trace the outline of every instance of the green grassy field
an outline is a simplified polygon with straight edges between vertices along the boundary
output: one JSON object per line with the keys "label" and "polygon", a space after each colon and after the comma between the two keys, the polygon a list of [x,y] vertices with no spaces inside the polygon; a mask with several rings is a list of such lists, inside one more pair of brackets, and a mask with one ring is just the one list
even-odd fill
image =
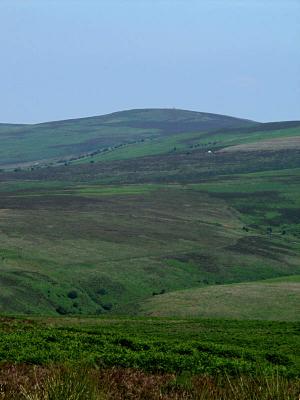
{"label": "green grassy field", "polygon": [[195,374],[214,374],[227,372],[231,375],[243,373],[271,373],[275,371],[286,376],[298,376],[300,371],[298,324],[290,322],[281,323],[277,322],[182,319],[128,318],[39,318],[28,320],[3,318],[0,323],[0,349],[2,361],[6,363],[27,363],[45,365],[54,363],[64,363],[104,367],[138,368],[147,372],[180,373],[184,371]]}

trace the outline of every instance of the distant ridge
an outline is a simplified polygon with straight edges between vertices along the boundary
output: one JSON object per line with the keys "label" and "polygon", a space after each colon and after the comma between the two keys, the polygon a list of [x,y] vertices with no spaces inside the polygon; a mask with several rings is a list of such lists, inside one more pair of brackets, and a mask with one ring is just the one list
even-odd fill
{"label": "distant ridge", "polygon": [[59,121],[48,122],[30,125],[0,124],[0,136],[1,140],[0,157],[0,166],[21,166],[36,162],[63,160],[80,155],[147,139],[153,139],[180,133],[191,132],[210,132],[218,129],[248,127],[257,122],[216,114],[174,109],[133,109],[135,110],[120,111],[105,115]]}
{"label": "distant ridge", "polygon": [[253,124],[258,122],[252,120],[221,114],[189,110],[184,109],[170,108],[138,108],[136,109],[132,109],[116,111],[109,113],[90,116],[67,118],[60,120],[54,120],[35,123],[0,123],[0,127],[4,126],[25,127],[39,126],[49,124],[64,123],[87,120],[93,120],[97,119],[104,123],[106,120],[110,121],[116,117],[124,120],[125,121],[129,119],[136,120],[134,119],[140,120],[141,118],[146,121],[178,119],[180,120],[185,119],[190,119],[199,120],[199,117],[215,119],[215,118],[235,121],[242,121],[242,124],[247,123]]}

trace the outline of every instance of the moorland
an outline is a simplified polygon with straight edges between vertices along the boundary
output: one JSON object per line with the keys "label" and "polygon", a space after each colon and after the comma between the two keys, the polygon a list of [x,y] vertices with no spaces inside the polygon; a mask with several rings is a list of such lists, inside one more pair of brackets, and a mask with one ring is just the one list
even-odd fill
{"label": "moorland", "polygon": [[[194,376],[275,376],[288,380],[281,383],[295,391],[299,375],[300,261],[300,120],[264,123],[219,115],[172,109],[128,110],[104,116],[31,125],[0,124],[1,149],[0,154],[0,268],[1,358],[6,370],[17,364],[16,374],[30,374],[23,365],[36,365],[47,369],[51,363],[79,365],[100,369],[118,368],[119,379],[136,373],[157,374],[167,380],[162,385],[171,385],[172,397],[166,388],[165,398],[190,398],[196,398]],[[241,384],[234,381],[226,390]],[[205,385],[214,388],[214,384],[205,381]]]}

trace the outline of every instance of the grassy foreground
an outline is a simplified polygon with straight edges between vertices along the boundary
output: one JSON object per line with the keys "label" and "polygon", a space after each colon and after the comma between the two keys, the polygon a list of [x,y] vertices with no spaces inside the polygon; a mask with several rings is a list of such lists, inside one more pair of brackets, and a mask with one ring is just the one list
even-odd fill
{"label": "grassy foreground", "polygon": [[138,318],[44,318],[26,319],[1,318],[0,327],[0,398],[7,400],[84,400],[161,399],[254,400],[258,399],[273,400],[297,400],[300,392],[299,323],[279,322],[185,319]]}
{"label": "grassy foreground", "polygon": [[138,318],[43,318],[31,320],[2,318],[0,328],[0,354],[3,363],[46,365],[67,363],[78,366],[84,364],[90,367],[105,368],[117,367],[126,368],[137,368],[146,372],[175,373],[207,374],[211,375],[226,374],[232,375],[261,373],[266,374],[278,373],[283,376],[294,377],[300,375],[300,347],[299,324],[290,322],[239,321],[229,320]]}

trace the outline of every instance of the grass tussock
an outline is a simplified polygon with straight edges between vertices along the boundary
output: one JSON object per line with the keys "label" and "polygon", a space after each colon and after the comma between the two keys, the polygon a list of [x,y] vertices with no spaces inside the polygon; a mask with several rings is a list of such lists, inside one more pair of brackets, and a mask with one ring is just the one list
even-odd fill
{"label": "grass tussock", "polygon": [[288,379],[278,375],[257,377],[243,376],[233,378],[228,376],[211,377],[207,376],[194,376],[184,373],[178,376],[171,374],[147,374],[138,370],[114,368],[103,370],[97,370],[69,367],[53,367],[49,368],[26,366],[16,366],[10,365],[1,367],[0,374],[0,400],[7,400],[136,400],[140,399],[145,400],[254,400],[298,400],[300,392],[300,379]]}
{"label": "grass tussock", "polygon": [[93,371],[83,368],[72,368],[61,366],[48,368],[24,365],[13,366],[2,366],[0,373],[0,399],[17,400],[93,400],[106,399],[101,394],[97,379]]}

